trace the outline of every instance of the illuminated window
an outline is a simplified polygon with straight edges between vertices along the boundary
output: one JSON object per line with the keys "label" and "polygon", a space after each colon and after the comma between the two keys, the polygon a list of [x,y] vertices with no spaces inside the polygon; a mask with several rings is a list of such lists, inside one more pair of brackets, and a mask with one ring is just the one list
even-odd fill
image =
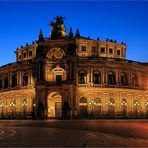
{"label": "illuminated window", "polygon": [[81,46],[81,50],[82,52],[86,52],[86,46]]}
{"label": "illuminated window", "polygon": [[86,72],[84,71],[80,71],[79,74],[79,84],[86,84]]}
{"label": "illuminated window", "polygon": [[128,85],[127,75],[125,73],[121,73],[121,85],[126,86]]}
{"label": "illuminated window", "polygon": [[94,84],[101,84],[101,73],[98,71],[94,71],[93,76],[93,80]]}
{"label": "illuminated window", "polygon": [[115,85],[116,83],[115,74],[113,72],[109,72],[108,75],[108,84],[111,85]]}

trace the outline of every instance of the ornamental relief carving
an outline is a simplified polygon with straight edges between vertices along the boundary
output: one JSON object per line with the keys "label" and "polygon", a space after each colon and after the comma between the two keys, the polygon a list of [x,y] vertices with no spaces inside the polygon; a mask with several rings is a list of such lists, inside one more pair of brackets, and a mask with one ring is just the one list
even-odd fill
{"label": "ornamental relief carving", "polygon": [[50,60],[58,60],[62,59],[62,58],[65,54],[63,50],[60,48],[53,48],[51,49],[50,49],[47,53],[46,57]]}

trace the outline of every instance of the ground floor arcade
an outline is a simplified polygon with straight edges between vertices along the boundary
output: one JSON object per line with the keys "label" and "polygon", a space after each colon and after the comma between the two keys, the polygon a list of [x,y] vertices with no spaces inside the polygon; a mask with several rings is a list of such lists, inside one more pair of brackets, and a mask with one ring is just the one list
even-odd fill
{"label": "ground floor arcade", "polygon": [[10,90],[12,91],[2,92],[0,94],[0,118],[37,118],[72,118],[81,119],[81,118],[85,119],[89,118],[89,119],[93,118],[97,119],[106,118],[148,118],[148,92],[141,90],[127,90],[123,89],[103,88],[96,88],[90,89],[92,88],[79,87],[77,88],[72,86],[56,87],[49,88],[45,88],[41,87],[36,90],[34,89]]}

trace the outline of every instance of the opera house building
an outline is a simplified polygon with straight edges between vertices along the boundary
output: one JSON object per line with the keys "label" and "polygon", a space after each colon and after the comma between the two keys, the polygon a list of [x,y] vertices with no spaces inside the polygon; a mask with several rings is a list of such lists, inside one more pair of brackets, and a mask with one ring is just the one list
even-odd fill
{"label": "opera house building", "polygon": [[25,118],[29,119],[45,119],[49,118],[78,119],[84,118],[88,119],[129,118],[148,118],[148,63],[139,62],[126,59],[126,51],[127,47],[125,43],[122,42],[121,44],[109,39],[103,41],[98,38],[96,40],[86,37],[81,36],[78,28],[74,34],[71,27],[67,35],[64,23],[64,18],[58,15],[50,25],[52,29],[48,38],[44,37],[41,29],[40,31],[38,40],[24,46],[22,46],[15,51],[16,55],[16,62],[7,64],[0,67],[0,119],[21,119]]}

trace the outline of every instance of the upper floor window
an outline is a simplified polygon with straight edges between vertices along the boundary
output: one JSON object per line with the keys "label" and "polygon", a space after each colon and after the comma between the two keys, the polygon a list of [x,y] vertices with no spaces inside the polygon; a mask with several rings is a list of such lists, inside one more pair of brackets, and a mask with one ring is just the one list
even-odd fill
{"label": "upper floor window", "polygon": [[23,57],[26,58],[27,56],[27,54],[25,53],[23,53]]}
{"label": "upper floor window", "polygon": [[109,48],[109,53],[112,54],[113,53],[113,49],[111,48]]}
{"label": "upper floor window", "polygon": [[120,55],[120,50],[117,50],[117,55]]}
{"label": "upper floor window", "polygon": [[96,70],[93,74],[93,80],[94,84],[101,84],[101,73],[97,71]]}
{"label": "upper floor window", "polygon": [[136,86],[137,84],[137,78],[135,74],[132,74],[132,80],[131,78],[132,82],[131,81],[132,85],[132,86]]}
{"label": "upper floor window", "polygon": [[97,53],[97,50],[95,46],[92,46],[92,51],[93,53]]}
{"label": "upper floor window", "polygon": [[15,71],[12,75],[12,87],[16,87],[17,85],[17,73]]}
{"label": "upper floor window", "polygon": [[108,75],[108,84],[111,85],[115,85],[116,83],[115,75],[114,72],[109,72]]}
{"label": "upper floor window", "polygon": [[86,72],[84,71],[80,71],[79,74],[79,78],[78,76],[79,80],[79,84],[86,84]]}
{"label": "upper floor window", "polygon": [[24,73],[23,76],[23,81],[22,85],[25,86],[27,86],[28,82],[28,73]]}
{"label": "upper floor window", "polygon": [[125,73],[121,73],[121,85],[126,86],[128,85],[127,75]]}
{"label": "upper floor window", "polygon": [[21,59],[21,55],[18,55],[18,59]]}
{"label": "upper floor window", "polygon": [[29,51],[29,56],[32,56],[32,51]]}
{"label": "upper floor window", "polygon": [[101,47],[100,52],[104,53],[105,52],[105,48],[103,47]]}
{"label": "upper floor window", "polygon": [[86,46],[81,46],[81,50],[82,52],[86,52]]}
{"label": "upper floor window", "polygon": [[[54,77],[52,80],[49,76],[47,80],[59,83],[66,80],[66,71],[58,65],[58,66],[53,69],[52,68],[52,72]],[[48,77],[48,72],[47,75]]]}

